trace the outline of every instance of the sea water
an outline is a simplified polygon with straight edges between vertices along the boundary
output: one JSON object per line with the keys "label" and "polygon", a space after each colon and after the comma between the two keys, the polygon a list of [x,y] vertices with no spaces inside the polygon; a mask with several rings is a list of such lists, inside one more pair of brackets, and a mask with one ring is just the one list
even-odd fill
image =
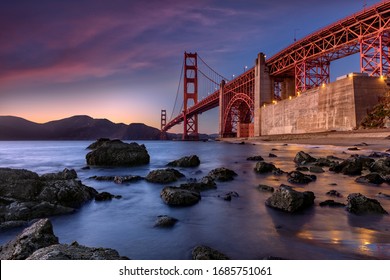
{"label": "sea water", "polygon": [[[92,141],[2,141],[0,145],[0,167],[27,169],[41,174],[61,171],[65,168],[76,170],[79,178],[83,183],[101,192],[106,191],[123,197],[111,201],[97,202],[93,201],[86,203],[73,214],[51,217],[55,233],[61,243],[70,243],[74,241],[86,246],[111,248],[132,259],[190,259],[192,249],[198,245],[207,245],[222,252],[233,259],[262,259],[270,256],[289,259],[390,259],[390,216],[356,216],[341,208],[320,207],[318,203],[330,198],[325,193],[334,188],[344,196],[334,200],[345,203],[348,194],[359,192],[369,197],[378,199],[384,208],[390,213],[390,201],[375,196],[380,192],[390,194],[390,185],[384,184],[379,186],[359,184],[354,181],[356,177],[352,177],[327,171],[317,175],[317,181],[304,185],[288,184],[286,175],[256,174],[253,169],[256,163],[245,159],[250,156],[262,155],[266,162],[271,162],[284,171],[291,171],[295,169],[294,157],[298,151],[302,150],[317,158],[333,155],[344,159],[355,153],[368,155],[371,151],[369,146],[359,151],[347,151],[346,147],[333,146],[289,145],[270,143],[240,145],[222,142],[139,141],[146,146],[150,156],[150,164],[137,167],[103,168],[97,167],[86,170],[82,168],[86,166],[85,156],[89,151],[85,149]],[[161,200],[160,192],[165,185],[150,183],[143,180],[129,183],[100,182],[89,178],[93,176],[137,175],[145,176],[152,170],[166,167],[167,162],[192,154],[199,155],[201,166],[193,168],[177,168],[187,177],[181,181],[168,185],[178,185],[190,178],[199,180],[214,168],[225,167],[233,170],[239,175],[231,182],[217,182],[217,189],[203,192],[201,202],[189,207],[170,207]],[[299,191],[313,191],[316,197],[314,207],[295,214],[286,213],[267,207],[264,202],[272,193],[257,191],[259,183],[278,188],[280,184],[292,185]],[[154,223],[158,215],[168,215],[179,219],[178,223],[172,228],[155,228]],[[16,236],[23,228],[15,228],[0,231],[0,245]],[[227,202],[220,197],[233,190],[240,195]],[[277,157],[268,157],[269,153],[275,153]]]}

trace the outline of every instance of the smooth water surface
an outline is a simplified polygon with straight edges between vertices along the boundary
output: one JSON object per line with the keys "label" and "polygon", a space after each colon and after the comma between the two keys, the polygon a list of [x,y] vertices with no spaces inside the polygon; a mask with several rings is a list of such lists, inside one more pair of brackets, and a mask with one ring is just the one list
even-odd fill
{"label": "smooth water surface", "polygon": [[[133,259],[189,259],[193,248],[201,244],[210,246],[226,254],[233,259],[260,259],[271,256],[293,259],[390,259],[390,216],[356,216],[348,213],[342,208],[319,207],[318,203],[330,198],[324,194],[331,189],[337,189],[344,197],[335,199],[345,203],[349,193],[359,192],[369,197],[378,199],[384,208],[390,213],[390,201],[376,197],[379,192],[390,194],[390,186],[385,183],[380,186],[357,184],[353,177],[327,172],[317,175],[318,180],[307,185],[294,185],[297,191],[310,190],[316,194],[315,206],[300,213],[290,214],[266,207],[264,202],[272,194],[258,191],[256,187],[261,184],[277,187],[281,184],[289,184],[285,175],[258,175],[253,170],[256,162],[246,161],[247,156],[260,155],[268,162],[272,162],[284,171],[291,171],[296,168],[293,159],[298,151],[303,150],[315,157],[332,155],[347,159],[351,153],[370,154],[370,146],[361,151],[348,151],[345,155],[346,148],[334,146],[285,145],[272,143],[240,145],[220,142],[192,142],[144,141],[151,158],[151,163],[140,167],[122,168],[93,168],[89,170],[81,170],[86,164],[85,157],[90,141],[5,141],[0,143],[0,167],[21,168],[32,170],[39,174],[61,171],[65,168],[74,168],[84,184],[93,187],[99,191],[107,191],[123,198],[105,202],[88,202],[74,214],[52,217],[55,233],[63,244],[75,241],[86,246],[115,248],[121,254]],[[178,168],[188,178],[201,178],[214,168],[225,167],[233,170],[239,175],[231,182],[218,182],[218,189],[203,192],[201,201],[193,207],[172,208],[162,202],[159,191],[165,186],[142,181],[132,183],[116,184],[112,182],[99,182],[89,178],[96,175],[136,175],[145,176],[152,170],[165,167],[168,162],[190,154],[199,155],[202,164],[196,168]],[[154,223],[158,215],[169,215],[179,219],[178,223],[171,229],[154,228]],[[22,228],[0,231],[0,245],[14,237]],[[219,197],[230,191],[236,191],[240,196],[228,202]],[[270,152],[277,154],[277,158],[268,158]]]}

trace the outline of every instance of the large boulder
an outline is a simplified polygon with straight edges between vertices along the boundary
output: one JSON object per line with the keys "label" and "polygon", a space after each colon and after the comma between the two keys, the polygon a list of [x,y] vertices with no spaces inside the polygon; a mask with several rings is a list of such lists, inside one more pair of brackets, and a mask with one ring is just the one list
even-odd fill
{"label": "large boulder", "polygon": [[377,184],[377,185],[381,184],[385,182],[385,180],[380,174],[373,172],[374,173],[367,174],[367,175],[356,178],[355,181],[359,183],[366,183]]}
{"label": "large boulder", "polygon": [[200,160],[198,156],[196,155],[192,155],[190,156],[186,156],[168,163],[168,166],[179,167],[195,167],[200,165]]}
{"label": "large boulder", "polygon": [[309,191],[301,192],[295,191],[291,186],[282,185],[266,200],[265,204],[270,207],[279,209],[288,212],[292,213],[309,207],[313,205],[315,197],[313,192]]}
{"label": "large boulder", "polygon": [[119,140],[111,140],[107,141],[104,141],[93,150],[86,155],[86,160],[88,165],[103,166],[135,166],[139,165],[148,164],[150,160],[150,157],[144,145],[140,145],[134,142],[129,144],[123,142]]}
{"label": "large boulder", "polygon": [[113,141],[108,138],[100,138],[93,143],[88,146],[87,149],[93,150],[108,142]]}
{"label": "large boulder", "polygon": [[194,248],[192,252],[192,256],[193,260],[229,260],[229,257],[228,257],[224,254],[210,247],[201,245]]}
{"label": "large boulder", "polygon": [[386,210],[384,210],[380,203],[377,200],[369,198],[359,193],[353,193],[347,196],[347,210],[352,213],[355,214],[359,215],[370,214],[388,214]]}
{"label": "large boulder", "polygon": [[98,192],[94,189],[82,184],[77,178],[77,173],[73,170],[64,169],[62,172],[46,174],[40,176],[32,171],[6,168],[0,168],[0,224],[5,222],[16,221],[27,221],[36,218],[41,218],[55,215],[71,213],[72,212],[86,202],[93,199]]}
{"label": "large boulder", "polygon": [[54,235],[52,226],[51,222],[47,219],[41,219],[33,224],[29,227],[23,230],[24,231],[15,238],[4,245],[0,249],[0,259],[5,260],[21,260],[25,259],[38,249],[46,247],[54,244],[58,244],[58,238]]}
{"label": "large boulder", "polygon": [[178,187],[166,187],[161,191],[160,195],[163,201],[167,204],[171,206],[190,206],[195,204],[199,202],[201,198],[201,196],[199,192]]}
{"label": "large boulder", "polygon": [[169,228],[174,226],[178,221],[178,219],[171,217],[167,215],[159,215],[156,220],[154,226],[157,227]]}
{"label": "large boulder", "polygon": [[76,242],[71,243],[73,244],[57,244],[46,247],[40,249],[35,251],[32,255],[27,258],[27,260],[125,260],[129,258],[121,256],[116,250],[108,248],[102,248],[88,247],[80,245]]}
{"label": "large boulder", "polygon": [[309,163],[317,161],[315,160],[317,159],[313,157],[307,153],[302,151],[301,151],[297,153],[293,161],[297,164],[299,165]]}
{"label": "large boulder", "polygon": [[151,171],[145,178],[148,182],[164,184],[174,182],[178,180],[180,178],[185,177],[185,175],[175,169],[169,168],[165,169],[159,169]]}
{"label": "large boulder", "polygon": [[219,181],[229,181],[233,180],[236,175],[237,177],[237,173],[232,170],[222,167],[221,168],[217,168],[212,170],[208,173],[208,176],[214,180]]}
{"label": "large boulder", "polygon": [[329,170],[338,173],[342,173],[345,175],[361,175],[363,168],[368,168],[370,165],[374,160],[367,157],[359,156],[355,157],[353,157],[349,159],[345,160],[340,163],[333,166],[331,166]]}

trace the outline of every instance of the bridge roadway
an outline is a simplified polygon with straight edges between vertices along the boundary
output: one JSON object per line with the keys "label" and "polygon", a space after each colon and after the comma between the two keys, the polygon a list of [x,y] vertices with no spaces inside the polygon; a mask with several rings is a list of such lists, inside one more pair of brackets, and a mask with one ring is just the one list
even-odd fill
{"label": "bridge roadway", "polygon": [[[294,95],[298,92],[318,86],[329,79],[329,62],[360,52],[361,72],[366,72],[370,75],[375,76],[388,75],[390,66],[389,50],[390,40],[390,1],[385,1],[341,20],[317,31],[301,39],[264,61],[270,77],[275,78],[292,77],[295,81],[295,90]],[[188,109],[186,113],[182,112],[163,127],[162,131],[166,131],[183,121],[185,116],[190,117],[204,112],[219,106],[220,90],[217,90]],[[233,88],[242,77],[255,74],[255,66],[225,85],[225,89]],[[313,69],[321,71],[313,74]],[[310,84],[305,84],[308,79]],[[230,90],[224,90],[224,94]]]}

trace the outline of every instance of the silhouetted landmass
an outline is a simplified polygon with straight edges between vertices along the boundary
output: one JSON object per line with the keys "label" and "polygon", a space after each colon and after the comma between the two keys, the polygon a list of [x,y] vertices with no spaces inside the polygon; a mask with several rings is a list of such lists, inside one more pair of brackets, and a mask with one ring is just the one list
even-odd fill
{"label": "silhouetted landmass", "polygon": [[[121,123],[117,124],[105,119],[95,119],[88,116],[75,116],[68,118],[49,122],[42,124],[35,123],[18,117],[8,116],[0,116],[0,140],[94,140],[100,138],[111,138],[129,140],[156,140],[160,139],[160,130],[141,123],[135,123],[128,125]],[[169,134],[168,139],[176,138],[176,134]]]}

